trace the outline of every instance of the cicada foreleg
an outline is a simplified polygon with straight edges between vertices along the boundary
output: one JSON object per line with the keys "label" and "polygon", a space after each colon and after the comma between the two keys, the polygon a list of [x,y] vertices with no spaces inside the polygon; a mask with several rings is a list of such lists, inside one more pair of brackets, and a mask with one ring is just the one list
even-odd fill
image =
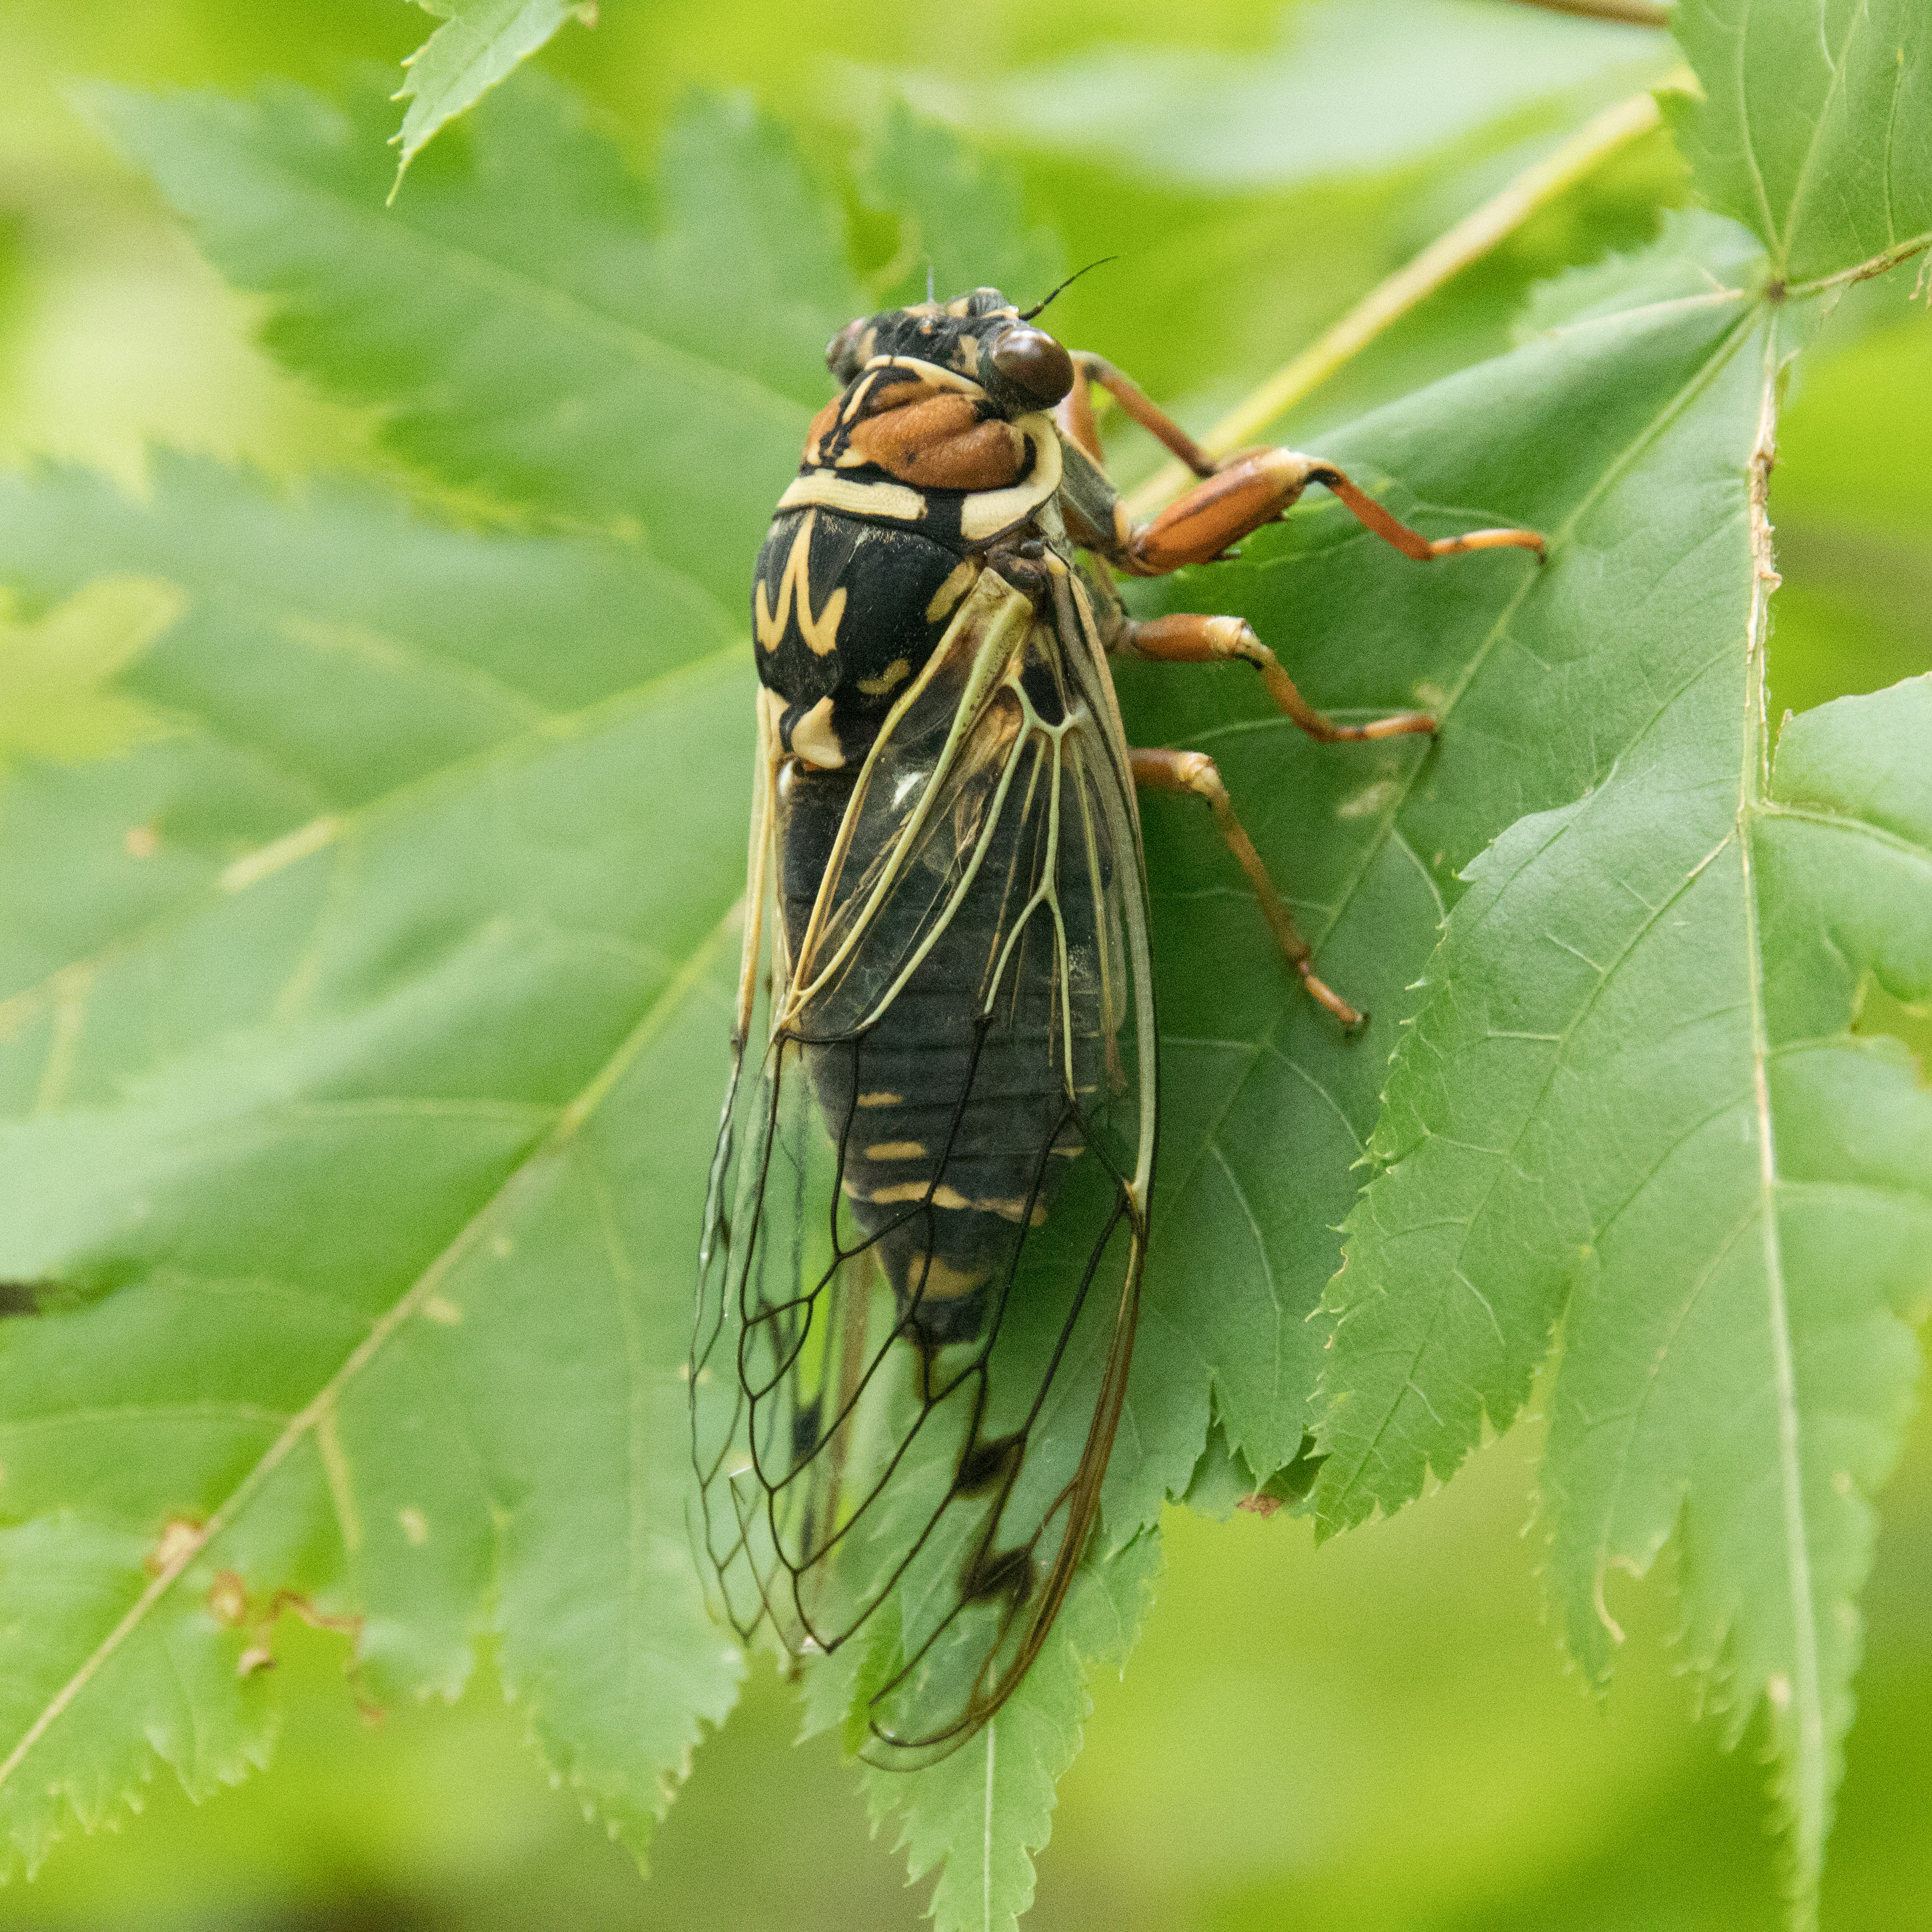
{"label": "cicada foreleg", "polygon": [[1362,1027],[1367,1017],[1335,992],[1312,970],[1311,946],[1300,934],[1249,834],[1241,824],[1215,761],[1204,753],[1167,748],[1132,749],[1129,754],[1132,778],[1140,788],[1192,794],[1208,803],[1225,842],[1241,867],[1282,950],[1312,996],[1351,1030]]}
{"label": "cicada foreleg", "polygon": [[1090,401],[1090,384],[1096,383],[1108,392],[1126,415],[1150,433],[1178,458],[1202,478],[1214,478],[1221,466],[1120,370],[1100,356],[1084,351],[1074,355],[1075,385],[1056,412],[1060,424],[1098,462],[1102,453]]}
{"label": "cicada foreleg", "polygon": [[1425,562],[1444,556],[1515,547],[1544,554],[1544,539],[1538,532],[1521,528],[1486,529],[1432,541],[1401,522],[1355,484],[1342,470],[1323,460],[1278,447],[1238,453],[1150,520],[1132,528],[1115,561],[1134,575],[1156,575],[1221,557],[1232,545],[1286,513],[1311,484],[1320,484],[1337,497],[1364,526],[1412,560]]}

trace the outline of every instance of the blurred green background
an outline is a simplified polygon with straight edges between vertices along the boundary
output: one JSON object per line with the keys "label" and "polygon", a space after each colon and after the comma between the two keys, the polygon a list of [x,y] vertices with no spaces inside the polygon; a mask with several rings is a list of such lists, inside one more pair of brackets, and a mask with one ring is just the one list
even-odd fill
{"label": "blurred green background", "polygon": [[[1124,1932],[1319,1927],[1325,1932],[1770,1927],[1778,1887],[1752,1744],[1726,1757],[1670,1662],[1668,1588],[1630,1586],[1614,1607],[1632,1636],[1610,1700],[1595,1705],[1565,1667],[1539,1605],[1532,1420],[1402,1517],[1316,1552],[1305,1522],[1174,1517],[1160,1599],[1124,1681],[1098,1686],[1087,1750],[1065,1782],[1033,1925]],[[984,4],[969,10],[860,1],[733,7],[608,0],[596,29],[568,27],[542,59],[598,100],[644,169],[668,109],[690,86],[747,87],[794,126],[834,182],[895,94],[964,128],[1019,170],[1030,217],[1057,230],[1070,262],[1123,256],[1062,298],[1060,333],[1122,362],[1199,429],[1420,246],[1598,109],[1660,76],[1674,59],[1660,37],[1475,0],[1346,0],[1326,6]],[[405,1710],[366,1724],[343,1679],[335,1640],[290,1631],[282,1669],[288,1717],[275,1772],[198,1810],[164,1784],[122,1833],[64,1847],[35,1883],[0,1892],[0,1928],[910,1928],[922,1910],[826,1742],[794,1749],[788,1692],[762,1670],[659,1834],[649,1882],[546,1780],[487,1680],[460,1707]],[[271,74],[326,87],[355,64],[397,62],[432,24],[403,0],[106,0],[89,8],[14,0],[0,5],[0,461],[52,456],[139,479],[152,440],[249,460],[276,473],[381,467],[362,418],[281,374],[250,343],[255,305],[224,289],[146,188],[94,136],[73,90],[87,79],[240,89]],[[1908,269],[1851,294],[1796,383],[1772,500],[1784,574],[1772,666],[1775,703],[1796,710],[1932,667],[1932,329]],[[1932,1924],[1932,1428],[1922,1425],[1886,1498],[1856,1725],[1824,1900],[1832,1932]],[[1510,320],[1532,280],[1648,240],[1683,176],[1662,135],[1635,142],[1408,320],[1285,424],[1291,442],[1508,344]],[[881,266],[902,243],[847,192],[858,250]],[[1932,1045],[1925,1021],[1873,1000],[1862,1023]],[[1116,467],[1131,478],[1152,452],[1124,440]]]}

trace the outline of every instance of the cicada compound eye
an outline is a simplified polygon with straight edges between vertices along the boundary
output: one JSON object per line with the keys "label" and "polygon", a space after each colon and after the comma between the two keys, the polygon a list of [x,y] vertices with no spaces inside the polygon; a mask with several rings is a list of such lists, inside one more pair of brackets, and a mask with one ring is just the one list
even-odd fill
{"label": "cicada compound eye", "polygon": [[842,384],[849,382],[857,373],[857,347],[869,318],[860,317],[847,324],[827,344],[825,362],[836,380]]}
{"label": "cicada compound eye", "polygon": [[991,350],[991,360],[1004,377],[1042,405],[1057,404],[1072,388],[1075,376],[1072,358],[1067,350],[1046,332],[1022,324],[1009,329],[999,337]]}

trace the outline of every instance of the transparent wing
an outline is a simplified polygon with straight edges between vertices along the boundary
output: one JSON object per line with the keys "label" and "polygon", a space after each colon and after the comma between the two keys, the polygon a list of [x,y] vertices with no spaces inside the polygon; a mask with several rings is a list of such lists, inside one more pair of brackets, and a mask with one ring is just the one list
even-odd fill
{"label": "transparent wing", "polygon": [[745,981],[748,1040],[713,1167],[692,1366],[694,1431],[707,1551],[730,1616],[746,1635],[766,1620],[794,1653],[836,1652],[863,1632],[866,1755],[915,1765],[956,1748],[999,1707],[1038,1652],[1088,1539],[1126,1381],[1144,1244],[1154,1137],[1153,1030],[1137,824],[1112,694],[1078,580],[1049,555],[1038,602],[987,571],[856,773],[784,770],[760,789],[764,892]]}

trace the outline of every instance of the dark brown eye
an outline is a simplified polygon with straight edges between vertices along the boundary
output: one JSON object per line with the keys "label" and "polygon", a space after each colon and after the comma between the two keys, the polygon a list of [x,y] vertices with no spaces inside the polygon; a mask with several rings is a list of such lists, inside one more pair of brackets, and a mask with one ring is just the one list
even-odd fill
{"label": "dark brown eye", "polygon": [[832,375],[842,383],[848,382],[856,373],[856,348],[868,319],[862,317],[849,322],[830,341],[826,352],[826,362]]}
{"label": "dark brown eye", "polygon": [[1071,390],[1075,376],[1072,359],[1066,349],[1045,332],[1025,325],[1010,328],[998,338],[991,351],[993,364],[1007,380],[1042,404],[1056,404]]}

